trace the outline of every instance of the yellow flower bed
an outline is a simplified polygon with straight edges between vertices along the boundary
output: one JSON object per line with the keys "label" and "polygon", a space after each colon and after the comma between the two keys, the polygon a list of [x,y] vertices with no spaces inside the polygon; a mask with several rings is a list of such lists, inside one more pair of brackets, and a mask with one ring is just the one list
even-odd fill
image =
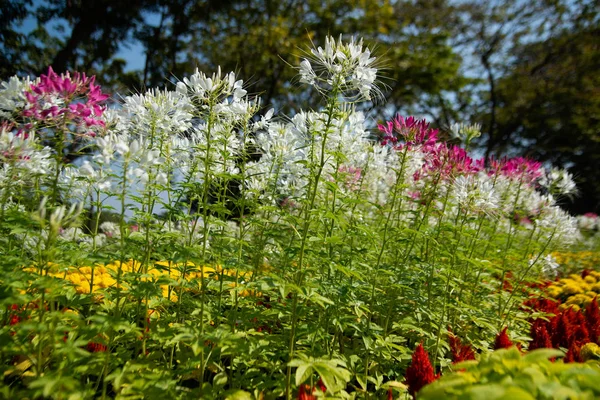
{"label": "yellow flower bed", "polygon": [[583,279],[581,275],[573,274],[554,283],[545,290],[550,297],[561,300],[562,304],[558,308],[563,309],[573,307],[576,311],[587,306],[595,298],[600,295],[600,272],[596,271],[592,271]]}
{"label": "yellow flower bed", "polygon": [[[56,278],[63,279],[73,284],[78,293],[94,293],[110,287],[117,287],[117,275],[120,268],[122,275],[144,272],[140,262],[133,260],[125,262],[116,261],[105,265],[98,265],[93,268],[89,266],[77,267],[69,267],[58,271],[55,265],[50,265],[48,275]],[[177,289],[183,282],[182,270],[185,264],[185,281],[197,280],[199,289],[202,276],[201,268],[193,263],[174,263],[166,261],[158,261],[147,267],[147,273],[142,276],[141,281],[156,281],[161,278],[169,278],[179,283],[175,285],[160,284],[162,295],[173,301],[178,301]],[[208,278],[218,279],[221,273],[227,276],[233,277],[237,274],[235,270],[224,270],[219,266],[214,267],[204,266],[204,275]],[[239,295],[252,295],[251,291],[243,290]],[[120,288],[127,290],[127,284],[123,281]],[[231,287],[237,286],[233,281],[227,284]],[[239,274],[239,277],[244,277],[249,274]],[[33,272],[38,270],[29,269]]]}
{"label": "yellow flower bed", "polygon": [[600,252],[588,251],[574,251],[570,252],[554,252],[551,254],[564,271],[581,271],[585,269],[592,270],[596,270],[600,269]]}

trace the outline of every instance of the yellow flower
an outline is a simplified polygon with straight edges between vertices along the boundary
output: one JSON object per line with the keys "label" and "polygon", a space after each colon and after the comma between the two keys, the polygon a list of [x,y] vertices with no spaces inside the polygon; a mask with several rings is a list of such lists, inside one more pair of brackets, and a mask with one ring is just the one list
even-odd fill
{"label": "yellow flower", "polygon": [[584,291],[580,286],[575,283],[570,282],[565,284],[562,291],[563,294],[572,295],[580,293],[583,293]]}
{"label": "yellow flower", "polygon": [[600,359],[600,346],[594,343],[588,343],[584,345],[583,345],[580,350],[580,354],[583,361],[586,361],[596,359]]}

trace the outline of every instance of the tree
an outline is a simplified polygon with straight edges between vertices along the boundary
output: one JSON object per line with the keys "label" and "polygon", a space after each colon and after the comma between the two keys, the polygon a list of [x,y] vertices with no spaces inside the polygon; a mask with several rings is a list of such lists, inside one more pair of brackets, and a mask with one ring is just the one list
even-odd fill
{"label": "tree", "polygon": [[14,25],[22,22],[28,13],[27,6],[31,4],[31,0],[0,0],[0,50],[3,56],[0,59],[0,78],[8,77],[13,75],[20,71],[24,63],[22,49],[26,46],[25,39],[25,35],[14,29]]}
{"label": "tree", "polygon": [[561,35],[524,46],[519,51],[513,72],[498,82],[498,107],[497,120],[499,137],[510,139],[510,143],[522,152],[534,158],[567,168],[574,174],[581,194],[568,206],[573,212],[580,213],[600,211],[600,141],[600,78],[597,73],[600,68],[600,25],[583,27],[580,31],[564,31]]}

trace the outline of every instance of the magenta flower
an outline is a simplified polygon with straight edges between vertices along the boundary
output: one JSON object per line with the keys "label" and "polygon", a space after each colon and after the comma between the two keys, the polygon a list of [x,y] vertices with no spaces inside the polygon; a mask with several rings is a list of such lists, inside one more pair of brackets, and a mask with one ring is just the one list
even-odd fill
{"label": "magenta flower", "polygon": [[521,157],[520,157],[510,159],[504,158],[500,160],[490,159],[490,175],[497,174],[523,181],[528,184],[532,184],[543,175],[542,163]]}
{"label": "magenta flower", "polygon": [[94,126],[105,127],[104,121],[100,118],[105,110],[103,103],[109,96],[101,91],[100,86],[95,85],[95,77],[88,77],[83,73],[68,73],[57,75],[50,66],[46,75],[42,74],[38,83],[30,85],[31,91],[25,93],[27,104],[23,112],[23,116],[31,118],[47,125],[54,126],[60,123],[75,124],[81,131],[85,131],[93,136],[93,132],[88,129]]}
{"label": "magenta flower", "polygon": [[427,148],[434,146],[437,141],[437,135],[439,131],[436,129],[431,129],[425,119],[419,120],[411,116],[406,118],[398,114],[396,118],[383,124],[378,125],[379,130],[383,133],[383,137],[382,144],[385,145],[389,144],[398,148],[402,148],[402,144],[398,143],[401,141],[410,146],[423,146]]}

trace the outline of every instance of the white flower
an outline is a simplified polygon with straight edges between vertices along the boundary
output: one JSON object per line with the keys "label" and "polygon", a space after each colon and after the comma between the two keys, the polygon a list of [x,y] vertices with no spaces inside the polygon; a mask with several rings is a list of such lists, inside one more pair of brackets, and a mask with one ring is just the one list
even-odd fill
{"label": "white flower", "polygon": [[128,144],[123,141],[118,141],[114,143],[114,148],[117,153],[121,155],[125,155],[125,154],[129,153],[129,148]]}
{"label": "white flower", "polygon": [[166,173],[162,172],[159,172],[156,177],[156,183],[160,185],[166,186],[167,185],[169,181]]}
{"label": "white flower", "polygon": [[577,220],[568,214],[558,206],[551,206],[542,210],[540,217],[536,220],[536,224],[541,228],[554,232],[555,237],[560,237],[564,243],[572,243],[579,239],[581,235],[577,227]]}
{"label": "white flower", "polygon": [[315,84],[316,76],[309,61],[305,59],[300,63],[300,70],[299,68],[300,76],[300,82],[305,83],[312,86]]}
{"label": "white flower", "polygon": [[106,221],[108,222],[103,222],[99,227],[102,232],[107,236],[105,237],[114,238],[120,238],[120,227],[117,223]]}
{"label": "white flower", "polygon": [[583,215],[577,216],[578,226],[579,224],[580,229],[587,230],[593,230],[598,228],[599,219],[597,215],[592,213],[588,213]]}
{"label": "white flower", "polygon": [[12,76],[8,81],[3,81],[0,85],[0,118],[11,119],[13,113],[18,110],[24,108],[26,103],[25,91],[29,89],[32,83],[28,78],[21,79],[16,76]]}
{"label": "white flower", "polygon": [[550,254],[548,254],[540,260],[542,265],[542,272],[547,278],[552,279],[556,277],[560,266],[556,259]]}
{"label": "white flower", "polygon": [[563,169],[552,168],[548,174],[542,176],[540,180],[540,184],[547,189],[550,193],[554,193],[562,195],[568,195],[573,194],[577,192],[576,185],[571,174],[567,171]]}
{"label": "white flower", "polygon": [[474,124],[470,125],[461,123],[455,123],[449,126],[450,133],[453,138],[458,139],[463,143],[470,143],[471,140],[481,135],[481,124]]}
{"label": "white flower", "polygon": [[334,38],[328,36],[325,40],[325,48],[319,47],[310,51],[314,57],[307,59],[303,59],[299,65],[300,82],[316,87],[321,92],[335,91],[353,101],[370,100],[373,91],[379,92],[375,85],[378,70],[373,66],[376,59],[372,57],[369,48],[363,49],[362,39],[357,42],[353,37],[349,43],[345,43],[340,39],[336,42]]}
{"label": "white flower", "polygon": [[92,166],[91,166],[90,162],[86,160],[83,163],[79,168],[79,171],[82,176],[91,177],[92,177],[96,176],[96,172]]}
{"label": "white flower", "polygon": [[130,180],[134,180],[134,182],[137,178],[141,183],[145,184],[147,183],[149,179],[149,175],[148,174],[144,169],[140,168],[129,168],[127,172],[127,175]]}

